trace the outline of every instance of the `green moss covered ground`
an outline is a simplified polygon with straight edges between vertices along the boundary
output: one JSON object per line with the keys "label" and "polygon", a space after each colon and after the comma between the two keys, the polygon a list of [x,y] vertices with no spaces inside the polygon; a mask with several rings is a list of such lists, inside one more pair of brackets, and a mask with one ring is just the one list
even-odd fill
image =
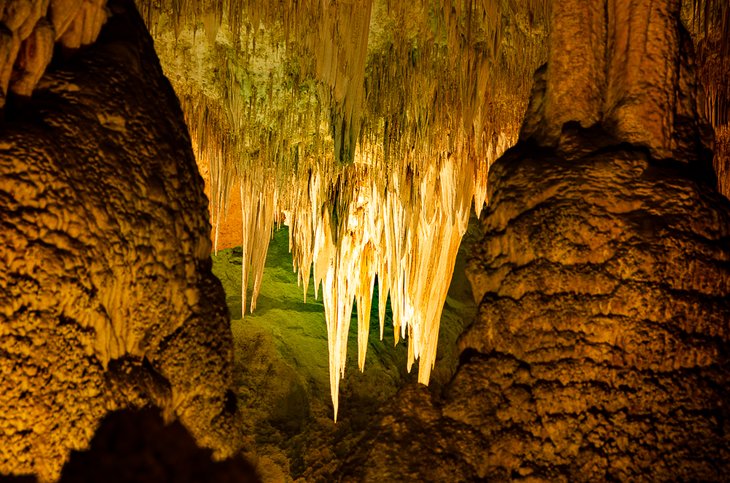
{"label": "green moss covered ground", "polygon": [[[389,307],[383,341],[379,341],[378,304],[377,296],[373,302],[369,343],[364,374],[357,369],[357,323],[355,310],[350,328],[346,376],[340,387],[339,421],[333,424],[329,385],[326,324],[321,299],[315,301],[312,282],[305,303],[288,250],[288,233],[285,227],[274,232],[268,253],[261,290],[255,312],[241,317],[241,247],[219,251],[213,258],[213,271],[223,283],[232,320],[236,359],[235,374],[239,404],[243,410],[252,458],[256,463],[264,481],[289,481],[300,478],[310,481],[324,478],[357,441],[380,407],[405,384],[416,383],[417,367],[406,373],[407,348],[402,342],[395,347]],[[442,317],[437,362],[431,377],[431,389],[437,391],[450,378],[457,363],[456,338],[473,317],[475,308],[464,272],[466,246],[477,231],[472,224],[458,255],[456,269]]]}

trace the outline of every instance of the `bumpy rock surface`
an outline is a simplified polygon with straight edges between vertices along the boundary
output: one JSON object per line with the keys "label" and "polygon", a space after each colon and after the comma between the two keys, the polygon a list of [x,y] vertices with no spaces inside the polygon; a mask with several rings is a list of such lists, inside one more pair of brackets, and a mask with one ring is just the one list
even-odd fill
{"label": "bumpy rock surface", "polygon": [[[487,236],[478,257],[482,275],[473,278],[475,290],[485,294],[477,322],[463,335],[461,346],[480,352],[466,363],[452,385],[444,414],[477,427],[497,450],[489,463],[503,474],[565,475],[570,479],[639,478],[720,480],[730,467],[728,429],[728,353],[730,337],[730,206],[723,197],[693,180],[687,168],[654,163],[641,151],[622,146],[594,152],[573,160],[522,150],[514,151],[493,168],[493,206],[485,222]],[[485,399],[466,397],[475,387],[485,387]],[[484,418],[485,402],[497,401],[493,416]]]}
{"label": "bumpy rock surface", "polygon": [[0,473],[37,474],[43,481],[57,478],[70,450],[86,448],[100,419],[110,410],[151,401],[163,408],[167,417],[177,416],[201,445],[214,449],[218,458],[233,453],[240,441],[235,400],[231,392],[232,341],[222,288],[210,271],[207,203],[177,99],[159,66],[150,38],[132,4],[119,2],[110,5],[112,15],[95,45],[45,75],[31,98],[20,108],[8,107],[0,135]]}

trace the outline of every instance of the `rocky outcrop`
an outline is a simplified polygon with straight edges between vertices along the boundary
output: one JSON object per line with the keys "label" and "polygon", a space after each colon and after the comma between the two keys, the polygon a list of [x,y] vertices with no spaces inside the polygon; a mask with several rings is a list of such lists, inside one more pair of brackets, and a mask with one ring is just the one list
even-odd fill
{"label": "rocky outcrop", "polygon": [[730,468],[730,392],[730,202],[716,191],[707,132],[697,113],[691,46],[679,23],[679,2],[609,1],[588,4],[578,1],[554,2],[549,66],[539,73],[520,142],[490,168],[489,207],[482,220],[485,235],[467,271],[480,304],[478,317],[460,338],[461,362],[456,374],[440,397],[418,387],[403,391],[377,426],[339,471],[345,480],[416,481],[530,480],[535,481],[627,481],[724,480]]}
{"label": "rocky outcrop", "polygon": [[[484,294],[478,319],[461,339],[462,348],[474,351],[453,381],[443,414],[478,429],[490,444],[490,469],[508,477],[512,473],[585,480],[647,478],[720,480],[730,464],[727,421],[730,294],[730,206],[722,196],[692,179],[692,172],[680,165],[666,166],[652,160],[645,151],[627,146],[590,151],[576,160],[528,149],[517,149],[492,168],[493,205],[485,221],[486,235],[473,270],[475,290]],[[483,388],[484,393],[474,398],[474,387]]]}
{"label": "rocky outcrop", "polygon": [[[162,408],[168,419],[176,415],[201,445],[215,450],[216,458],[234,453],[241,440],[235,398],[228,389],[231,385],[232,341],[222,288],[211,272],[207,204],[179,104],[157,61],[149,35],[131,2],[111,2],[111,15],[96,44],[47,72],[23,107],[8,106],[0,132],[0,450],[0,473],[37,474],[41,480],[55,480],[71,450],[86,448],[100,419],[110,410],[153,402]],[[74,16],[60,18],[51,1],[52,21],[75,26]]]}

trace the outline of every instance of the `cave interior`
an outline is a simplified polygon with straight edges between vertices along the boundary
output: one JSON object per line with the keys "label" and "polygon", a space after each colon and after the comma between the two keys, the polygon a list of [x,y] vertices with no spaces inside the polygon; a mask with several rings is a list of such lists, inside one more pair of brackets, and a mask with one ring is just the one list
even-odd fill
{"label": "cave interior", "polygon": [[23,0],[0,0],[0,479],[11,481],[241,481],[727,481],[730,463],[730,5],[725,0]]}

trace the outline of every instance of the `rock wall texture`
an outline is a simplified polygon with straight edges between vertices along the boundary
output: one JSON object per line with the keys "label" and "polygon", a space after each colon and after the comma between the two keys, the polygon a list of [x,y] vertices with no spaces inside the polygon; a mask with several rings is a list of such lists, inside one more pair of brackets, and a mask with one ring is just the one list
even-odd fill
{"label": "rock wall texture", "polygon": [[[703,149],[711,139],[712,129],[698,121],[695,55],[690,35],[682,26],[680,19],[681,0],[647,2],[643,0],[605,0],[592,2],[552,2],[551,38],[546,73],[538,82],[546,85],[532,96],[532,104],[521,134],[521,139],[532,138],[545,146],[556,146],[565,123],[574,122],[586,128],[600,123],[603,129],[622,141],[647,147],[655,158],[671,158],[684,162],[696,161],[697,155],[708,156]],[[711,158],[703,160],[708,171]]]}
{"label": "rock wall texture", "polygon": [[57,478],[71,450],[86,448],[100,419],[110,410],[152,402],[163,408],[167,419],[176,415],[201,445],[214,449],[218,458],[232,453],[241,441],[235,399],[231,392],[232,342],[222,287],[210,272],[210,249],[207,204],[179,104],[157,61],[149,35],[131,2],[110,2],[110,17],[95,44],[49,70],[20,109],[9,104],[0,132],[0,473],[37,475],[45,482]]}
{"label": "rock wall texture", "polygon": [[[504,475],[530,473],[549,478],[560,475],[571,479],[640,478],[721,480],[730,467],[727,427],[730,271],[730,206],[722,196],[693,181],[687,168],[657,164],[643,151],[630,146],[589,152],[575,160],[517,149],[493,168],[493,205],[485,222],[487,236],[478,256],[474,288],[484,294],[479,317],[462,338],[461,347],[476,350],[451,386],[443,414],[479,428],[495,451],[492,466]],[[497,401],[492,421],[480,421],[485,403]],[[473,399],[473,385],[484,388],[485,394]]]}
{"label": "rock wall texture", "polygon": [[491,167],[490,208],[484,220],[486,236],[470,268],[474,288],[482,301],[477,319],[460,340],[462,363],[442,398],[433,398],[425,388],[409,388],[388,409],[393,409],[341,469],[345,480],[392,481],[455,481],[529,479],[534,481],[681,480],[723,481],[730,468],[729,395],[730,308],[730,204],[724,197],[691,178],[686,167],[656,163],[645,151],[628,145],[598,148],[585,143],[586,154],[569,160],[551,151],[521,145]]}
{"label": "rock wall texture", "polygon": [[698,102],[705,115],[705,118],[714,126],[716,139],[714,163],[718,178],[718,186],[721,193],[730,198],[730,127],[730,3],[724,0],[684,0],[682,6],[682,20],[691,32],[695,47],[698,78],[703,88],[698,98]]}
{"label": "rock wall texture", "polygon": [[716,191],[708,131],[698,117],[691,45],[679,22],[679,2],[642,0],[595,2],[555,2],[549,64],[539,72],[520,142],[492,166],[489,177],[489,207],[482,220],[485,235],[467,271],[477,300],[481,301],[478,317],[460,338],[461,360],[456,374],[441,396],[415,386],[402,391],[374,429],[340,468],[343,481],[472,481],[476,480],[585,481],[725,481],[730,470],[730,364],[730,202]]}

